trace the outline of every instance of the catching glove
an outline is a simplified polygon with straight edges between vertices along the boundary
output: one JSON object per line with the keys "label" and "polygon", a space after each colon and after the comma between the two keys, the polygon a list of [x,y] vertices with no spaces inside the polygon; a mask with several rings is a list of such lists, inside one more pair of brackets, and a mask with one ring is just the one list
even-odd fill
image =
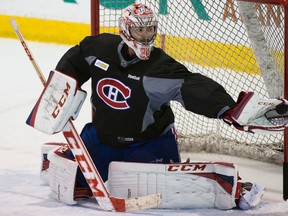
{"label": "catching glove", "polygon": [[240,92],[237,103],[238,105],[232,109],[228,110],[224,116],[224,121],[238,129],[243,131],[255,133],[260,134],[268,134],[280,132],[284,130],[288,123],[288,101],[284,99],[269,99],[261,98],[257,95],[252,92]]}

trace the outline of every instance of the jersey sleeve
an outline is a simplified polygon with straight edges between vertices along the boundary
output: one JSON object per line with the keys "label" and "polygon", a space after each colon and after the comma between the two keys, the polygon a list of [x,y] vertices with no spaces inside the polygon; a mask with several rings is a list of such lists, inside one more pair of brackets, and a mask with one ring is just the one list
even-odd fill
{"label": "jersey sleeve", "polygon": [[[153,91],[157,93],[158,100],[174,100],[180,102],[186,110],[211,118],[221,118],[221,114],[233,107],[237,104],[221,85],[208,77],[198,73],[191,72],[182,64],[167,55],[162,51],[158,51],[158,59],[162,59],[160,63],[154,62],[157,63],[157,73],[153,74],[154,80],[154,85],[150,80],[149,85],[150,89],[156,88]],[[163,92],[162,96],[159,92]]]}
{"label": "jersey sleeve", "polygon": [[186,78],[180,89],[181,93],[181,98],[183,102],[183,106],[188,110],[198,114],[204,115],[210,118],[220,118],[224,111],[226,111],[230,108],[234,107],[236,104],[232,98],[220,84],[207,77],[202,75],[198,73],[193,73],[187,78]]}
{"label": "jersey sleeve", "polygon": [[62,57],[58,63],[56,67],[56,70],[60,71],[70,76],[71,76],[77,80],[79,85],[80,86],[87,81],[90,77],[90,70],[88,62],[85,59],[85,55],[83,52],[82,44],[80,42],[80,45],[77,45],[69,49]]}

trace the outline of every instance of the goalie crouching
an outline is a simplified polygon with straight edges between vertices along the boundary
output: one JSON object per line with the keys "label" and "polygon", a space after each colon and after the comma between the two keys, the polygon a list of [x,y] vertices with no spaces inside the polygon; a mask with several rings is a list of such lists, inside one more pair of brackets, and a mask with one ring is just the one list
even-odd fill
{"label": "goalie crouching", "polygon": [[[206,117],[222,119],[239,130],[255,133],[281,132],[286,126],[287,108],[287,101],[283,99],[264,99],[251,92],[241,92],[236,103],[221,85],[209,78],[198,73],[190,72],[186,67],[169,56],[161,49],[154,47],[158,23],[155,13],[145,5],[135,3],[125,9],[119,20],[120,35],[104,34],[88,37],[66,52],[50,75],[47,83],[27,121],[28,124],[48,134],[60,132],[70,118],[75,119],[86,96],[85,92],[79,88],[91,78],[92,90],[91,101],[93,109],[93,121],[85,125],[80,135],[104,182],[106,182],[112,195],[130,197],[158,192],[163,196],[162,208],[205,208],[212,207],[226,209],[237,207],[248,209],[258,205],[265,189],[257,184],[241,182],[236,165],[227,163],[197,162],[181,162],[178,147],[177,136],[174,126],[174,117],[169,101],[178,101],[187,110]],[[76,197],[91,196],[88,185],[76,162],[70,149],[64,143],[59,146],[48,144],[43,146],[43,167],[41,177],[48,183],[55,198],[64,203],[76,204]]]}

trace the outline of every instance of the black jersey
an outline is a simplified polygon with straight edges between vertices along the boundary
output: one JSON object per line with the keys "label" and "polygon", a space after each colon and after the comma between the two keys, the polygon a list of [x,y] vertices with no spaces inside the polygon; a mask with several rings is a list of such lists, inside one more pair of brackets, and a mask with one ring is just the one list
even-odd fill
{"label": "black jersey", "polygon": [[212,118],[216,118],[219,113],[228,107],[235,105],[234,101],[226,92],[223,87],[211,79],[200,74],[188,71],[186,67],[169,56],[162,50],[158,48],[154,48],[151,53],[150,59],[146,61],[139,60],[133,61],[125,67],[122,66],[118,51],[118,47],[122,40],[120,36],[109,34],[101,34],[95,37],[86,37],[80,44],[73,47],[62,57],[57,66],[56,69],[75,78],[80,86],[90,78],[92,82],[92,93],[91,100],[93,108],[93,123],[96,129],[101,142],[106,145],[119,147],[127,145],[132,142],[147,140],[162,134],[172,127],[174,122],[174,116],[170,106],[170,101],[174,100],[180,102],[184,108],[195,113]]}

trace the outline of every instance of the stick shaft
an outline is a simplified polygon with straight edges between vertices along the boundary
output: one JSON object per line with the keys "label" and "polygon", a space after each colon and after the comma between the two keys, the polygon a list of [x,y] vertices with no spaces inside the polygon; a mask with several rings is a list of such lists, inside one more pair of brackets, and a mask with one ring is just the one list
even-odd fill
{"label": "stick shaft", "polygon": [[46,83],[46,80],[43,74],[40,69],[40,68],[34,58],[20,30],[15,20],[16,19],[10,19],[10,23],[12,27],[17,35],[24,49],[36,72],[43,85],[47,84]]}

